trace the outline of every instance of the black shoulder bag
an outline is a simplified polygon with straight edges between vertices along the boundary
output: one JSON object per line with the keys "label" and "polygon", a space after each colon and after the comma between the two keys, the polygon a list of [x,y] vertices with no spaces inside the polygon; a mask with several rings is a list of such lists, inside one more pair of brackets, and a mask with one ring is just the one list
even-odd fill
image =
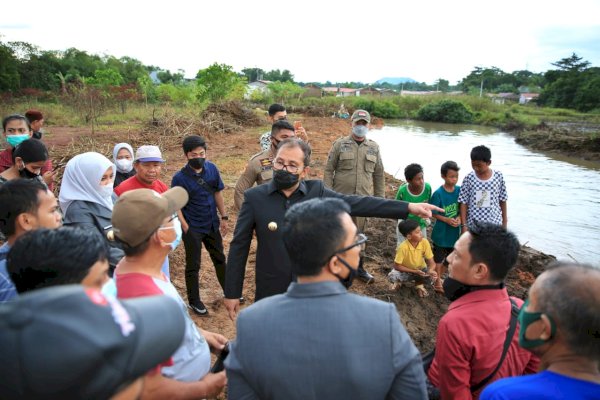
{"label": "black shoulder bag", "polygon": [[[472,393],[477,391],[487,384],[494,376],[500,368],[506,356],[516,329],[519,311],[519,308],[512,298],[509,298],[511,305],[511,314],[510,323],[505,340],[501,357],[497,366],[487,377],[477,384],[470,387]],[[426,375],[428,371],[435,355],[435,347],[433,350],[422,357],[423,365]]]}
{"label": "black shoulder bag", "polygon": [[217,192],[216,188],[208,184],[201,176],[197,176],[195,175],[190,171],[184,167],[184,168],[181,169],[181,172],[196,180],[199,186],[200,186],[204,189],[211,194],[213,194]]}

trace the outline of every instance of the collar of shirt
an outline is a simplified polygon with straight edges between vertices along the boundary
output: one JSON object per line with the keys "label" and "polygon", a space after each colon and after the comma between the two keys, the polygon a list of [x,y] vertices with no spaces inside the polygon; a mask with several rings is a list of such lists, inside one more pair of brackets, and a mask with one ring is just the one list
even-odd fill
{"label": "collar of shirt", "polygon": [[10,246],[7,241],[1,246],[0,247],[0,254],[8,253],[10,250]]}
{"label": "collar of shirt", "polygon": [[508,293],[506,287],[501,289],[487,289],[477,290],[473,292],[468,293],[451,303],[448,308],[448,311],[467,305],[480,302],[486,302],[492,300],[508,300],[509,298]]}
{"label": "collar of shirt", "polygon": [[[193,174],[196,176],[202,176],[205,171],[206,171],[206,167],[201,168],[203,169],[199,172],[196,172],[194,169],[189,166],[189,164],[186,164],[184,168],[188,170]],[[205,162],[205,166],[206,166],[206,160]]]}
{"label": "collar of shirt", "polygon": [[[295,193],[300,192],[304,195],[306,195],[307,191],[306,185],[304,181],[302,181],[304,180],[300,181],[300,184],[296,191],[289,197],[292,197]],[[278,192],[277,188],[275,186],[274,180],[271,180],[267,183],[268,187],[268,194],[270,195],[274,193],[274,192]]]}
{"label": "collar of shirt", "polygon": [[314,297],[318,297],[343,294],[347,293],[346,288],[341,283],[333,281],[325,281],[323,282],[309,283],[301,284],[303,283],[292,282],[288,288],[286,296],[298,298]]}
{"label": "collar of shirt", "polygon": [[363,141],[359,144],[354,138],[352,134],[350,134],[350,135],[346,137],[346,143],[353,143],[357,145],[357,146],[361,145],[368,144],[368,143],[370,139],[369,139],[365,137]]}

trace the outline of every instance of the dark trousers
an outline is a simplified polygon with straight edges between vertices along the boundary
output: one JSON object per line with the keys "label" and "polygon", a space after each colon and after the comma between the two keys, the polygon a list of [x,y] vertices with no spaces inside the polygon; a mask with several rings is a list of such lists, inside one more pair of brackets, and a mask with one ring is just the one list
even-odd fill
{"label": "dark trousers", "polygon": [[224,254],[222,237],[219,231],[207,233],[198,233],[188,230],[188,232],[183,234],[183,240],[186,256],[185,278],[187,291],[188,301],[191,304],[200,301],[199,284],[199,273],[200,269],[202,244],[204,245],[209,254],[214,266],[219,283],[222,289],[224,288],[225,277],[226,259]]}

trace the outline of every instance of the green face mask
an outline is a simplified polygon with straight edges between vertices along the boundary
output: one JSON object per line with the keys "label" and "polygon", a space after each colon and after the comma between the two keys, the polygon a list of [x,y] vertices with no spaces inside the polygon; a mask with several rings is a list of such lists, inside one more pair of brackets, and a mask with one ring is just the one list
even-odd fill
{"label": "green face mask", "polygon": [[529,299],[527,299],[520,310],[518,318],[520,327],[519,336],[519,344],[522,348],[529,349],[537,347],[542,345],[549,341],[554,337],[556,329],[554,322],[550,316],[546,315],[550,323],[551,331],[551,336],[547,339],[537,339],[531,340],[526,338],[525,334],[529,326],[536,321],[540,320],[543,313],[541,312],[529,312],[525,311],[529,304]]}

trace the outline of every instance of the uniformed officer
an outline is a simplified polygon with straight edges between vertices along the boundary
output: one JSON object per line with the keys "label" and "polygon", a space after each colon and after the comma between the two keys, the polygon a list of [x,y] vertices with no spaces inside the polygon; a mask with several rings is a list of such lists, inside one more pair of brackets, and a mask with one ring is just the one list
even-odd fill
{"label": "uniformed officer", "polygon": [[235,186],[234,203],[236,209],[240,210],[243,200],[244,192],[255,184],[260,185],[271,180],[273,176],[272,163],[278,144],[283,140],[291,137],[295,137],[295,131],[293,126],[286,120],[278,120],[272,125],[271,134],[269,138],[271,144],[269,148],[251,157],[244,172],[239,178]]}
{"label": "uniformed officer", "polygon": [[[356,110],[352,115],[352,132],[349,136],[338,139],[334,142],[330,151],[324,174],[324,184],[336,192],[347,194],[364,195],[373,195],[379,197],[385,197],[384,170],[378,144],[372,140],[366,138],[371,118],[369,113],[364,110]],[[363,257],[361,256],[358,272],[359,278],[368,283],[375,278],[363,268]],[[360,232],[365,232],[367,219],[363,217],[352,217]]]}

